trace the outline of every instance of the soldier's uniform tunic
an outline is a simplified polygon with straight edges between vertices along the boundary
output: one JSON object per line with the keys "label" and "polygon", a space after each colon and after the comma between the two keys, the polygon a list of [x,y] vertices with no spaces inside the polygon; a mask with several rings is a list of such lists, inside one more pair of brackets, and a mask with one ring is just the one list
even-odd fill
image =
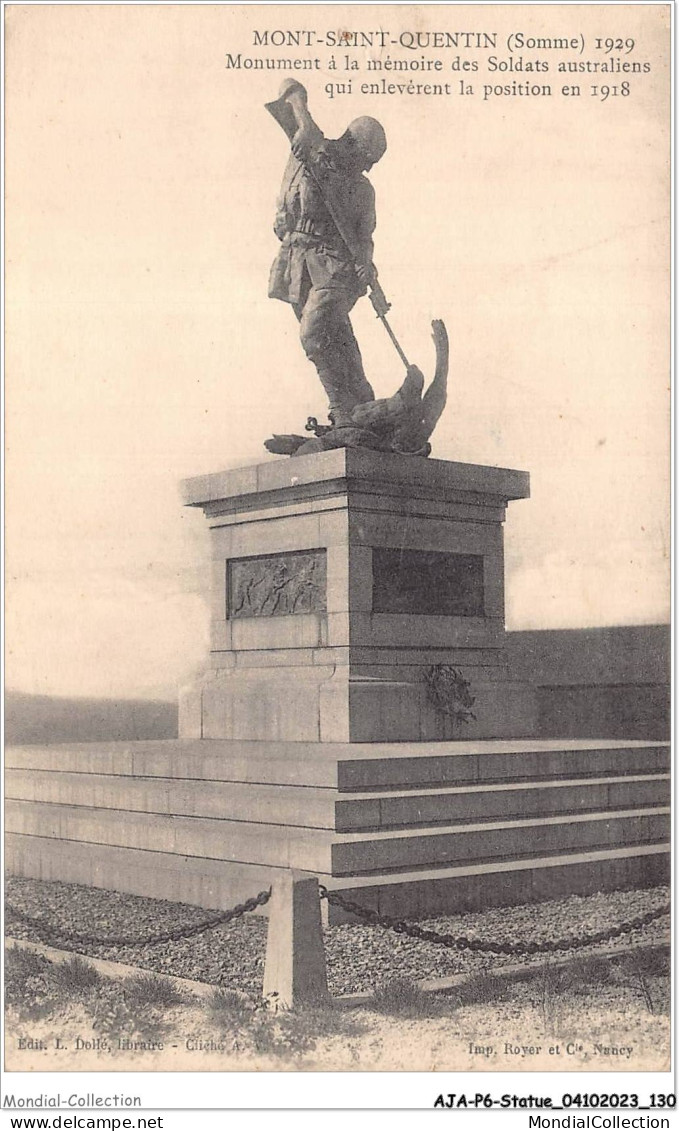
{"label": "soldier's uniform tunic", "polygon": [[[357,300],[367,289],[357,276],[354,265],[326,207],[314,178],[297,158],[290,156],[278,201],[274,229],[282,244],[271,270],[269,296],[291,304],[300,323],[301,342],[307,356],[314,364],[329,399],[330,411],[336,422],[346,420],[355,406],[374,399],[374,393],[365,376],[360,351],[348,315]],[[327,141],[318,130],[318,138],[308,160],[321,182],[331,187],[334,199],[341,201],[343,220],[362,251],[362,263],[371,264],[373,251],[372,235],[376,225],[374,189],[363,175],[352,137],[345,135],[337,141]]]}

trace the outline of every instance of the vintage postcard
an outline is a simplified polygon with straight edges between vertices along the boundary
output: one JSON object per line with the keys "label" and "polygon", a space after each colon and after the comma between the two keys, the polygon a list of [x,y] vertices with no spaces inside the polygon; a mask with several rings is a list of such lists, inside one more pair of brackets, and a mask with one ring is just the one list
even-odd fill
{"label": "vintage postcard", "polygon": [[[6,72],[7,672],[5,784],[6,1094],[22,1073],[328,1072],[668,1074],[670,1061],[669,486],[671,4],[20,4],[5,5]],[[622,1106],[660,1108],[672,1100],[639,1084]],[[456,1106],[448,1076],[430,1105]]]}

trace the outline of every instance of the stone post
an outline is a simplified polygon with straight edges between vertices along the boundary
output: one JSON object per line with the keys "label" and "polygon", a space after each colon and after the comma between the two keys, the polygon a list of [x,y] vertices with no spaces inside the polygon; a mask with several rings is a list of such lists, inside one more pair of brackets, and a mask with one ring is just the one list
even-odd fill
{"label": "stone post", "polygon": [[273,882],[269,910],[268,929],[263,994],[271,1006],[281,1009],[295,1009],[301,1006],[322,1004],[330,1001],[327,985],[326,967],[317,877],[293,870],[284,873]]}

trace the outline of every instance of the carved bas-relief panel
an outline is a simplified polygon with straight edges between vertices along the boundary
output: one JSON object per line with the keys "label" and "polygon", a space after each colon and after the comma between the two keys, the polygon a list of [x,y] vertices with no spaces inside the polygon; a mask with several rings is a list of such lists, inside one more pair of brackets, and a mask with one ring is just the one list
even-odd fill
{"label": "carved bas-relief panel", "polygon": [[320,549],[315,551],[297,552],[230,560],[228,564],[227,587],[227,612],[229,618],[279,616],[326,612],[326,552]]}
{"label": "carved bas-relief panel", "polygon": [[373,613],[432,615],[458,617],[484,617],[484,600],[483,555],[450,553],[408,549],[374,548],[373,553]]}

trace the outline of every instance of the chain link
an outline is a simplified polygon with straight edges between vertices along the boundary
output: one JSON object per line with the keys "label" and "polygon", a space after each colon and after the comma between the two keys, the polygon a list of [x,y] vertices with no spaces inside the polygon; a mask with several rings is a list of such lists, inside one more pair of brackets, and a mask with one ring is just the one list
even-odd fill
{"label": "chain link", "polygon": [[39,918],[31,917],[10,904],[6,904],[6,910],[17,919],[33,927],[44,942],[74,942],[86,945],[117,946],[143,946],[177,941],[194,937],[206,931],[234,920],[266,904],[271,896],[271,887],[255,896],[232,908],[194,924],[190,924],[161,934],[136,937],[131,936],[105,937],[76,933],[61,929],[58,925],[48,923],[44,917]]}
{"label": "chain link", "polygon": [[[324,885],[319,885],[320,897],[371,925],[379,926],[410,937],[448,948],[492,953],[500,955],[534,955],[581,948],[610,940],[646,926],[670,912],[670,903],[634,919],[586,936],[571,936],[556,940],[535,941],[522,944],[495,942],[433,931],[419,926],[415,923],[382,914],[345,898],[336,892],[329,892]],[[33,917],[6,903],[6,910],[18,920],[34,928],[44,942],[74,942],[86,945],[113,946],[130,946],[153,945],[191,938],[241,917],[270,901],[271,892],[270,888],[230,909],[202,921],[156,935],[138,936],[99,936],[67,931],[43,918]]]}
{"label": "chain link", "polygon": [[670,911],[670,903],[632,920],[587,936],[572,936],[556,940],[535,941],[522,944],[495,942],[487,942],[481,939],[436,932],[420,927],[414,923],[384,915],[345,898],[336,892],[329,892],[324,885],[319,885],[320,897],[372,925],[380,926],[417,939],[453,949],[462,949],[504,955],[535,955],[579,948],[607,941],[648,925]]}

